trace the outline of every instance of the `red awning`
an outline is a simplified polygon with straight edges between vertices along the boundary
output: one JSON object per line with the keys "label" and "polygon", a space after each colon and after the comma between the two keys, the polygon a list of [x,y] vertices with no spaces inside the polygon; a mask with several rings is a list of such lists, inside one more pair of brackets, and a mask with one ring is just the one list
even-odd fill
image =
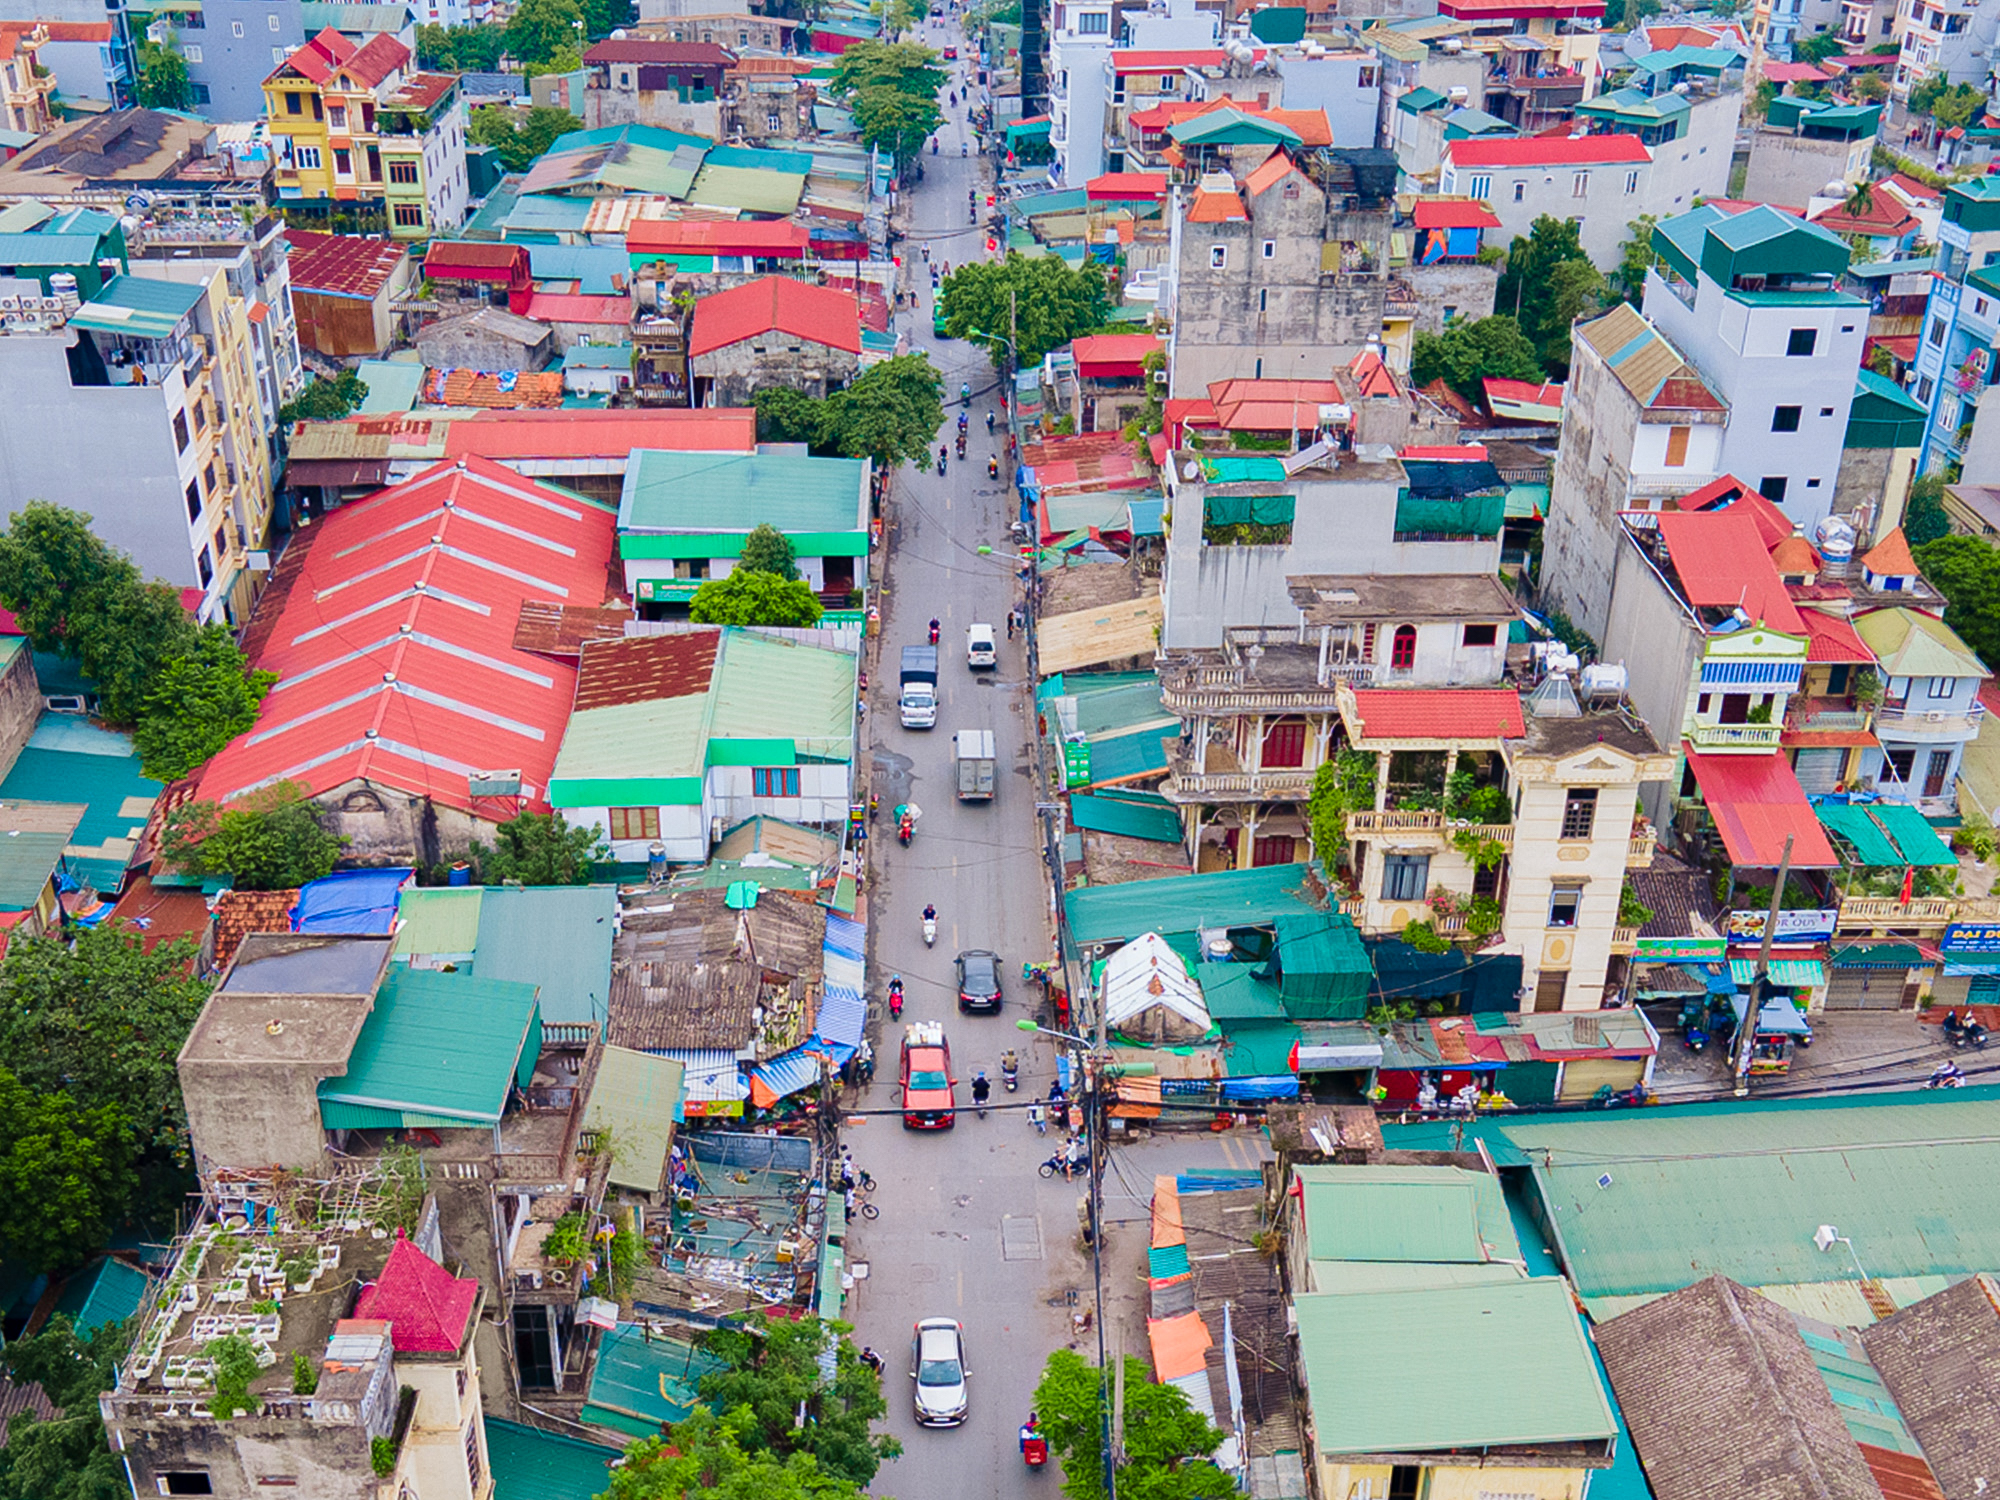
{"label": "red awning", "polygon": [[1792,835],[1791,864],[1792,868],[1836,868],[1839,863],[1789,763],[1780,755],[1703,755],[1684,744],[1687,759],[1733,863],[1750,868],[1775,868],[1782,857],[1787,834]]}

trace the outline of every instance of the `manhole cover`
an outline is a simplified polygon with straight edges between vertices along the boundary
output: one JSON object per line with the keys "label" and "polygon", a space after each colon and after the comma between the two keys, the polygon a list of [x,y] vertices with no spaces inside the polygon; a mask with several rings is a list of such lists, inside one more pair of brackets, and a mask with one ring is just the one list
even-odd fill
{"label": "manhole cover", "polygon": [[914,1262],[906,1266],[903,1273],[904,1279],[911,1283],[924,1285],[935,1284],[939,1278],[939,1270],[935,1264]]}
{"label": "manhole cover", "polygon": [[1004,1216],[1001,1223],[1003,1261],[1038,1261],[1044,1258],[1041,1230],[1038,1216]]}

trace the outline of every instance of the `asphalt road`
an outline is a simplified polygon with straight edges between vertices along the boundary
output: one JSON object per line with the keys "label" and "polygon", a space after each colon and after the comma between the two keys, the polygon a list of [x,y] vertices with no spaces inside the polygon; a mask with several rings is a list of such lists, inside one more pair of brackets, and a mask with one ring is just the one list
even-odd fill
{"label": "asphalt road", "polygon": [[[980,346],[930,337],[930,293],[918,247],[955,266],[982,255],[982,237],[967,223],[966,190],[988,183],[986,163],[957,155],[966,132],[962,60],[954,72],[962,98],[916,193],[906,255],[916,259],[920,300],[914,342],[944,373],[949,409],[937,442],[948,445],[955,433],[961,381],[974,387],[967,460],[952,460],[946,476],[907,467],[893,478],[880,669],[872,676],[867,721],[881,808],[871,844],[870,987],[877,1014],[878,1075],[842,1134],[860,1164],[876,1178],[879,1219],[854,1226],[848,1254],[867,1268],[848,1305],[857,1340],[885,1358],[886,1426],[906,1452],[879,1472],[873,1492],[906,1500],[1054,1495],[1057,1473],[1025,1469],[1016,1438],[1048,1351],[1072,1339],[1070,1295],[1090,1304],[1089,1265],[1078,1249],[1076,1202],[1082,1185],[1038,1178],[1035,1168],[1061,1141],[1036,1135],[1021,1107],[1056,1076],[1053,1046],[1014,1027],[1034,1011],[1019,975],[1023,959],[1049,957],[1049,888],[1038,849],[1025,652],[1004,633],[1007,611],[1019,598],[1007,528],[1016,507],[1009,481],[986,478],[986,460],[1005,436],[984,426],[998,396],[993,365]],[[916,1019],[944,1021],[959,1084],[956,1128],[932,1134],[904,1131],[897,1116],[897,1054],[904,1024]],[[909,1352],[913,1323],[942,1315],[965,1325],[971,1416],[959,1429],[920,1429],[912,1416]],[[900,647],[923,642],[933,614],[942,621],[939,724],[932,731],[902,729],[894,706]],[[952,959],[959,950],[986,948],[1000,955],[1005,1005],[1000,1017],[959,1016]],[[995,801],[959,804],[950,736],[959,728],[993,729],[998,755]],[[1000,669],[975,675],[965,668],[965,628],[990,622],[1000,642]],[[923,810],[911,848],[898,846],[889,810],[907,800]],[[969,1083],[977,1067],[987,1070],[997,1105],[983,1120],[970,1109]],[[1022,1057],[1022,1091],[1009,1096],[1000,1088],[999,1056],[1012,1046]],[[903,1023],[888,1020],[885,986],[894,972],[907,983]],[[931,900],[941,913],[935,948],[923,946],[920,911]],[[964,43],[955,25],[922,29],[926,44]]]}

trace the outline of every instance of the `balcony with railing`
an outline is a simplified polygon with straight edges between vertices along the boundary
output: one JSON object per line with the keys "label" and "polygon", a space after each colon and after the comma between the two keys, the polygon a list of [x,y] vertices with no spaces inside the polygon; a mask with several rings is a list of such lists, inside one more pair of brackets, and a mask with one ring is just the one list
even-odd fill
{"label": "balcony with railing", "polygon": [[1434,811],[1384,809],[1355,811],[1347,815],[1347,831],[1350,839],[1381,837],[1406,838],[1433,834],[1439,845],[1461,833],[1468,833],[1480,839],[1494,841],[1511,850],[1514,826],[1466,823],[1448,819],[1442,812]]}
{"label": "balcony with railing", "polygon": [[1872,710],[1850,698],[1796,697],[1789,702],[1784,729],[1789,732],[1839,732],[1866,731],[1870,726]]}
{"label": "balcony with railing", "polygon": [[1911,734],[1972,734],[1978,731],[1988,713],[1985,704],[1975,698],[1968,703],[1939,708],[1921,707],[1922,700],[1901,703],[1885,702],[1877,712],[1875,721],[1878,731]]}
{"label": "balcony with railing", "polygon": [[1635,925],[1613,927],[1610,950],[1614,954],[1630,955],[1636,952],[1636,946],[1639,939],[1640,926]]}
{"label": "balcony with railing", "polygon": [[1687,737],[1696,749],[1709,752],[1752,752],[1777,749],[1785,727],[1777,723],[1761,724],[1745,723],[1725,724],[1697,721],[1690,726]]}
{"label": "balcony with railing", "polygon": [[1336,711],[1338,686],[1371,686],[1380,679],[1380,666],[1362,657],[1358,642],[1311,638],[1295,627],[1242,627],[1227,629],[1221,649],[1162,661],[1156,669],[1166,707],[1177,713]]}
{"label": "balcony with railing", "polygon": [[1838,930],[1905,929],[1947,926],[1957,918],[1959,903],[1951,898],[1914,898],[1908,901],[1876,897],[1849,897],[1840,901],[1836,925]]}
{"label": "balcony with railing", "polygon": [[1626,863],[1627,869],[1642,869],[1651,867],[1657,849],[1658,835],[1651,823],[1642,819],[1635,826],[1630,838]]}
{"label": "balcony with railing", "polygon": [[1245,770],[1236,756],[1224,746],[1212,745],[1200,766],[1187,751],[1177,751],[1169,757],[1169,774],[1164,790],[1166,796],[1173,801],[1303,801],[1310,793],[1316,773],[1313,769],[1285,768]]}

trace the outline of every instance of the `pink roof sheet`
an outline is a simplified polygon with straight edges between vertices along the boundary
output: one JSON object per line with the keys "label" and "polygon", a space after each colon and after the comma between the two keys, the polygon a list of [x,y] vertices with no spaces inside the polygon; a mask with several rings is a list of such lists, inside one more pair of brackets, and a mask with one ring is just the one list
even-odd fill
{"label": "pink roof sheet", "polygon": [[356,1318],[390,1322],[392,1347],[399,1353],[455,1354],[461,1346],[480,1289],[477,1279],[454,1277],[399,1233],[379,1279],[362,1289],[355,1306]]}

